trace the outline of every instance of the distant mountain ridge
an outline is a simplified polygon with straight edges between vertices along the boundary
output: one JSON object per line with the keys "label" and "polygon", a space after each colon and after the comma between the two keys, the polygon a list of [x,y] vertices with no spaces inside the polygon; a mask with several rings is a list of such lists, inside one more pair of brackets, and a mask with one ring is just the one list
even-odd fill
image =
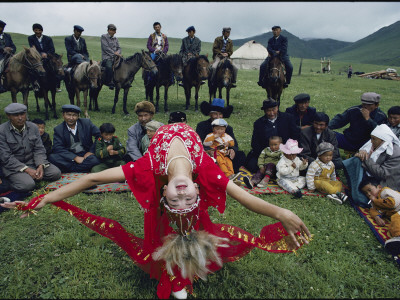
{"label": "distant mountain ridge", "polygon": [[[336,60],[362,63],[377,64],[400,66],[400,20],[388,26],[384,27],[362,39],[355,42],[346,42],[333,39],[315,39],[311,38],[301,39],[285,30],[282,30],[282,35],[288,38],[288,52],[290,56],[301,58],[318,59],[325,57],[329,57]],[[273,36],[272,32],[268,32],[242,39],[233,40],[234,45],[238,47],[251,40],[253,40],[267,47],[269,39]]]}

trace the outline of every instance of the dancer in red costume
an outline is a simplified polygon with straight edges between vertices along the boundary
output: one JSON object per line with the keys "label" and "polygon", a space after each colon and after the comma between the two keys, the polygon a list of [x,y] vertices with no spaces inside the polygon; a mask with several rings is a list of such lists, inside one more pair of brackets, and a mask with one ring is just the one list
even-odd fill
{"label": "dancer in red costume", "polygon": [[[18,201],[1,205],[8,208],[16,207],[27,212],[20,217],[24,217],[50,203],[68,212],[89,228],[111,239],[127,252],[133,261],[153,278],[159,280],[157,294],[159,298],[168,298],[172,292],[174,298],[187,298],[187,291],[192,292],[193,279],[200,278],[205,279],[208,273],[214,272],[222,267],[223,263],[237,260],[247,254],[256,247],[271,252],[291,252],[304,243],[308,244],[311,234],[300,218],[289,210],[271,204],[250,194],[230,181],[212,160],[204,151],[200,138],[192,128],[182,123],[161,126],[151,141],[147,153],[137,161],[98,173],[89,174],[76,181],[48,194],[34,198],[29,203]],[[90,186],[127,180],[135,197],[144,210],[144,240],[127,232],[118,222],[88,213],[62,200],[77,194]],[[281,221],[264,227],[258,237],[232,225],[211,223],[208,213],[208,207],[213,206],[221,213],[225,211],[226,193],[250,210]]]}

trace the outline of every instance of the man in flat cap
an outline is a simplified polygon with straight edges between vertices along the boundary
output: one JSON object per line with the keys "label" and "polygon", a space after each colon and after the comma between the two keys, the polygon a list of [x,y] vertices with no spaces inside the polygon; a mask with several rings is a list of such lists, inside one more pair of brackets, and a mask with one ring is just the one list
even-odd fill
{"label": "man in flat cap", "polygon": [[300,127],[296,125],[293,116],[287,113],[279,111],[278,104],[275,100],[271,99],[263,100],[263,105],[260,109],[264,111],[264,116],[261,117],[254,122],[251,144],[252,149],[247,156],[246,161],[246,167],[251,173],[255,173],[259,170],[257,163],[259,156],[264,149],[269,146],[269,138],[272,136],[278,136],[282,138],[282,142],[285,143],[289,138],[298,141],[300,137]]}
{"label": "man in flat cap", "polygon": [[69,66],[77,65],[85,61],[89,62],[89,55],[86,44],[85,40],[80,36],[84,30],[80,25],[74,25],[73,35],[65,37],[65,44]]}
{"label": "man in flat cap", "polygon": [[155,107],[151,102],[147,101],[141,101],[135,105],[135,109],[134,110],[138,118],[138,122],[131,126],[128,130],[127,150],[127,154],[125,157],[125,161],[135,161],[143,156],[141,149],[141,141],[147,131],[145,127],[146,124],[151,121],[155,113]]}
{"label": "man in flat cap", "polygon": [[199,55],[201,51],[201,40],[197,37],[195,35],[195,26],[191,26],[186,29],[188,36],[182,39],[182,42],[179,54],[182,56],[183,60],[184,66],[186,66],[189,59],[193,57],[195,57]]}
{"label": "man in flat cap", "polygon": [[46,151],[43,145],[38,128],[35,124],[27,120],[27,107],[19,103],[11,103],[4,110],[9,120],[0,125],[0,160],[3,174],[10,183],[12,189],[19,192],[28,192],[34,190],[37,182],[42,180],[51,181],[58,180],[61,176],[61,171],[47,160]]}
{"label": "man in flat cap", "polygon": [[[213,53],[213,62],[211,66],[211,70],[210,83],[214,83],[215,79],[216,69],[219,63],[224,57],[229,59],[233,52],[233,43],[231,39],[229,39],[231,28],[229,27],[224,27],[222,31],[222,36],[215,38],[212,49]],[[232,87],[236,87],[237,71],[238,71],[237,67],[232,64],[233,70]]]}
{"label": "man in flat cap", "polygon": [[303,129],[312,125],[315,117],[316,111],[315,107],[310,107],[310,95],[305,93],[303,93],[296,95],[293,99],[295,103],[293,106],[286,108],[285,112],[291,114],[295,119],[295,121],[296,125]]}
{"label": "man in flat cap", "polygon": [[115,37],[116,29],[117,31],[115,24],[109,24],[107,27],[107,33],[102,35],[101,38],[102,63],[102,65],[105,69],[106,77],[106,84],[111,90],[114,89],[113,74],[113,66],[115,57],[121,57],[121,48],[117,37]]}
{"label": "man in flat cap", "polygon": [[379,105],[381,97],[380,95],[374,92],[367,92],[361,95],[361,105],[353,106],[347,109],[341,114],[337,114],[329,123],[329,128],[333,130],[338,129],[350,124],[349,128],[346,128],[343,133],[335,132],[338,142],[339,148],[343,149],[350,152],[355,152],[369,140],[370,140],[370,135],[372,131],[378,125],[385,124],[387,121],[387,117],[385,113],[379,109]]}
{"label": "man in flat cap", "polygon": [[64,121],[54,128],[52,153],[50,154],[49,159],[52,163],[59,167],[63,173],[72,172],[90,172],[92,167],[101,163],[99,159],[94,155],[95,151],[95,143],[94,145],[93,136],[97,140],[101,135],[99,128],[92,123],[90,119],[80,118],[81,109],[77,106],[73,105],[63,105],[62,109]]}
{"label": "man in flat cap", "polygon": [[0,20],[0,93],[6,92],[8,90],[3,86],[2,81],[2,73],[4,70],[12,54],[15,54],[16,50],[16,46],[14,44],[10,35],[6,33],[4,33],[4,29],[6,24],[5,22]]}
{"label": "man in flat cap", "polygon": [[290,84],[293,70],[293,67],[290,61],[289,56],[287,51],[288,49],[288,41],[286,37],[281,34],[281,26],[272,26],[273,37],[268,40],[268,44],[267,48],[269,55],[261,65],[259,72],[259,78],[258,85],[262,87],[263,80],[266,75],[269,62],[269,58],[275,56],[279,56],[281,60],[285,66],[286,78],[286,82],[284,85],[284,89]]}

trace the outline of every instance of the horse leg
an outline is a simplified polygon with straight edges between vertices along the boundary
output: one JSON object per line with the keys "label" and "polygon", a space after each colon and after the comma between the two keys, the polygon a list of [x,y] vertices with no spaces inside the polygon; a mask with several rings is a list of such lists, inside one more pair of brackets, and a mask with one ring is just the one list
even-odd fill
{"label": "horse leg", "polygon": [[23,101],[24,105],[28,108],[28,101],[29,89],[25,89],[22,93],[23,93]]}
{"label": "horse leg", "polygon": [[227,87],[226,89],[226,93],[227,107],[229,105],[230,93],[230,87]]}
{"label": "horse leg", "polygon": [[[36,101],[36,108],[37,112],[40,112],[39,99],[38,100],[39,96],[38,98],[37,93],[34,93]],[[46,120],[48,120],[47,118]],[[45,103],[46,105],[46,102]]]}
{"label": "horse leg", "polygon": [[[49,120],[49,115],[48,111],[49,103],[48,96],[48,92],[49,91],[45,90],[43,92],[44,103],[45,109],[45,120]],[[37,102],[37,106],[38,104],[38,99],[35,94],[35,95]],[[36,111],[39,111],[39,107],[37,107],[38,110]]]}
{"label": "horse leg", "polygon": [[78,88],[75,88],[75,94],[76,98],[77,106],[80,107],[80,92]]}
{"label": "horse leg", "polygon": [[84,90],[83,92],[84,102],[84,113],[86,118],[90,118],[89,114],[88,113],[87,106],[87,102],[88,90]]}
{"label": "horse leg", "polygon": [[[218,87],[219,93],[219,98],[222,98],[222,87]],[[214,97],[215,97],[215,96],[214,95]]]}
{"label": "horse leg", "polygon": [[123,110],[125,114],[125,115],[129,115],[129,113],[127,109],[127,98],[129,90],[129,87],[125,87],[127,88],[124,88],[123,105]]}
{"label": "horse leg", "polygon": [[157,84],[156,87],[156,103],[155,107],[156,109],[156,113],[159,112],[159,88],[160,88]]}
{"label": "horse leg", "polygon": [[189,86],[185,86],[184,88],[185,88],[186,106],[185,110],[188,110],[190,106],[190,104],[191,90]]}
{"label": "horse leg", "polygon": [[52,105],[53,115],[54,119],[57,119],[58,118],[56,110],[56,99],[55,101],[56,95],[56,89],[54,88],[51,89]]}
{"label": "horse leg", "polygon": [[114,100],[114,104],[112,108],[112,114],[115,114],[116,104],[117,104],[120,90],[120,87],[117,85],[116,84],[115,91]]}
{"label": "horse leg", "polygon": [[168,112],[168,106],[167,102],[168,98],[168,90],[169,86],[167,84],[164,89],[164,112]]}
{"label": "horse leg", "polygon": [[198,111],[198,96],[200,85],[199,83],[196,87],[195,85],[195,111]]}

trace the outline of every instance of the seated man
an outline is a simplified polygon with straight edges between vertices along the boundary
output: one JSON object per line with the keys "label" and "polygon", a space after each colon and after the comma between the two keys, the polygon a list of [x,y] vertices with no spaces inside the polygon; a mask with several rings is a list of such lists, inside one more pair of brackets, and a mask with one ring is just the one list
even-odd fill
{"label": "seated man", "polygon": [[145,127],[146,124],[151,121],[155,113],[155,107],[151,102],[147,101],[141,101],[135,105],[135,109],[134,109],[136,113],[138,118],[138,122],[131,126],[128,130],[128,137],[126,149],[127,150],[127,154],[124,158],[126,162],[131,161],[136,161],[144,155],[141,151],[141,141],[147,131]]}
{"label": "seated man", "polygon": [[392,106],[388,111],[388,121],[386,124],[400,140],[400,106]]}
{"label": "seated man", "polygon": [[267,72],[266,73],[268,66],[270,57],[278,55],[285,66],[286,76],[286,82],[284,85],[284,89],[290,84],[293,70],[293,67],[290,61],[289,56],[287,52],[288,46],[288,41],[286,37],[280,35],[281,31],[281,26],[272,26],[273,37],[268,40],[268,44],[267,48],[269,55],[260,66],[259,74],[259,78],[258,85],[262,87],[263,80]]}
{"label": "seated man", "polygon": [[182,59],[185,67],[190,58],[195,57],[199,55],[201,51],[201,40],[197,37],[195,35],[195,30],[194,26],[191,26],[186,29],[188,36],[182,39],[182,42],[179,54],[182,56]]}
{"label": "seated man", "polygon": [[[196,131],[200,138],[203,143],[208,134],[213,131],[212,122],[216,119],[229,118],[233,110],[233,106],[230,105],[226,107],[224,105],[225,102],[224,99],[214,98],[211,105],[210,105],[208,101],[203,101],[200,106],[200,110],[205,116],[209,116],[209,119],[199,122],[196,127]],[[233,132],[233,129],[229,124],[226,129],[226,133],[232,137],[234,141],[234,146],[228,148],[228,154],[231,158],[233,163],[234,172],[237,173],[240,167],[244,165],[245,159],[245,153],[239,150],[237,141]],[[206,152],[212,149],[209,147],[204,147]]]}
{"label": "seated man", "polygon": [[12,189],[19,192],[28,192],[34,190],[37,182],[42,180],[53,181],[57,180],[61,177],[61,173],[59,169],[48,161],[46,155],[46,151],[42,143],[38,128],[35,124],[27,120],[27,107],[19,103],[10,103],[4,110],[8,117],[9,121],[0,125],[0,162],[2,167],[2,171],[5,177],[10,183]]}
{"label": "seated man", "polygon": [[339,148],[352,152],[356,151],[370,139],[370,135],[372,131],[378,125],[387,123],[387,118],[384,112],[379,109],[379,105],[381,96],[379,94],[372,92],[368,92],[361,95],[361,105],[353,106],[344,111],[342,114],[337,114],[329,123],[329,129],[338,129],[350,124],[350,126],[343,131],[343,134],[335,132]]}
{"label": "seated man", "polygon": [[113,68],[114,58],[117,56],[121,56],[121,48],[118,40],[115,36],[116,30],[116,26],[113,24],[109,24],[107,28],[107,33],[102,35],[101,38],[102,63],[102,65],[105,69],[106,76],[105,83],[110,89],[114,89],[113,74]]}
{"label": "seated man", "polygon": [[148,38],[147,44],[147,48],[149,51],[153,60],[157,62],[157,57],[162,54],[167,54],[169,47],[168,39],[166,35],[162,33],[161,32],[161,25],[159,22],[155,22],[153,25],[155,32],[151,34]]}
{"label": "seated man", "polygon": [[254,122],[251,144],[252,149],[247,156],[246,161],[246,167],[250,172],[255,173],[259,170],[257,163],[259,155],[265,148],[269,146],[269,138],[272,136],[278,136],[282,138],[282,142],[285,143],[289,138],[298,141],[300,137],[300,128],[296,125],[293,116],[287,113],[279,111],[277,102],[271,99],[263,100],[263,105],[260,109],[264,111],[264,116],[261,117]]}
{"label": "seated man", "polygon": [[92,137],[97,139],[101,136],[99,128],[94,125],[90,119],[83,118],[79,118],[81,110],[78,106],[72,105],[63,105],[62,107],[64,122],[58,125],[54,129],[52,152],[49,157],[50,162],[51,162],[60,168],[63,173],[72,172],[90,172],[93,166],[100,164],[100,160],[94,155],[95,151],[95,145]]}
{"label": "seated man", "polygon": [[67,57],[69,66],[77,65],[85,61],[89,62],[89,55],[86,44],[85,40],[80,36],[84,30],[80,25],[74,25],[74,34],[65,38],[65,45],[67,53]]}
{"label": "seated man", "polygon": [[11,37],[8,33],[4,33],[4,28],[6,24],[6,23],[0,20],[0,93],[4,93],[8,90],[2,85],[2,79],[1,81],[2,74],[5,68],[8,61],[12,54],[15,54],[16,50],[16,47],[13,42]]}
{"label": "seated man", "polygon": [[294,116],[296,125],[300,127],[303,129],[312,125],[315,117],[316,111],[317,110],[313,107],[309,107],[310,101],[310,95],[308,94],[303,93],[295,96],[294,99],[295,104],[293,106],[289,107],[286,109],[286,113],[288,113]]}
{"label": "seated man", "polygon": [[335,169],[339,169],[343,168],[343,164],[340,155],[337,141],[336,136],[334,132],[328,128],[329,120],[329,116],[322,112],[316,112],[314,120],[312,126],[307,127],[301,130],[301,133],[299,143],[299,147],[303,148],[303,151],[299,155],[299,156],[307,159],[310,165],[318,157],[317,150],[318,145],[324,142],[328,142],[334,146],[332,162],[335,164]]}

